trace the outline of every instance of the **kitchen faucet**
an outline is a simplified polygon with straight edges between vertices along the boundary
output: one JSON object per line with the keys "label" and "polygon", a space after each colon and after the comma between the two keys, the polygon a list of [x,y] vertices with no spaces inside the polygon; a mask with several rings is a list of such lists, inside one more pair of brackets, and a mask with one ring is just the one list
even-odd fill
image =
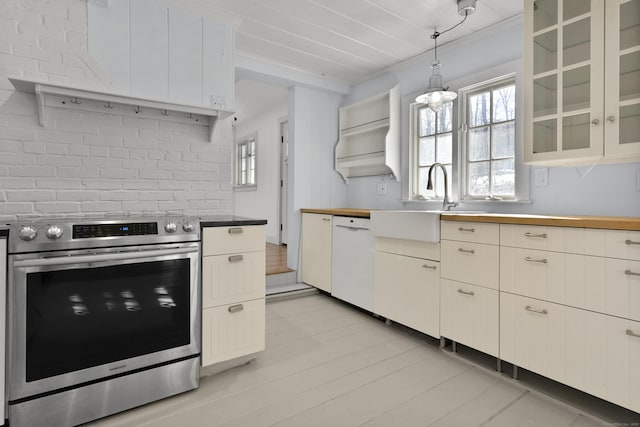
{"label": "kitchen faucet", "polygon": [[447,211],[451,210],[451,208],[458,206],[458,202],[453,202],[449,200],[448,187],[448,177],[446,169],[441,163],[435,162],[437,163],[432,164],[428,171],[428,175],[427,190],[433,190],[432,177],[431,179],[433,167],[439,166],[442,170],[444,177],[444,197],[443,206],[442,210]]}

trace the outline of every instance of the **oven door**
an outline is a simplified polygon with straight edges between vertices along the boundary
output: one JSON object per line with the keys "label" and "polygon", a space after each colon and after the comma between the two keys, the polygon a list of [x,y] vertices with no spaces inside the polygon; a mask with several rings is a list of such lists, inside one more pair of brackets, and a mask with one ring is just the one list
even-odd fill
{"label": "oven door", "polygon": [[199,355],[200,349],[199,270],[200,243],[175,244],[14,255],[9,256],[9,400],[13,402],[49,392]]}

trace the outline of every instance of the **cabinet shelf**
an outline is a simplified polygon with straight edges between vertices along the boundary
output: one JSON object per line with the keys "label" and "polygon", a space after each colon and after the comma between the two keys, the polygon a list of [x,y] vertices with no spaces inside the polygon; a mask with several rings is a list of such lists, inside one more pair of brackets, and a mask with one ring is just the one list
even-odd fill
{"label": "cabinet shelf", "polygon": [[46,126],[47,120],[46,108],[63,108],[112,114],[127,115],[209,126],[209,141],[211,141],[217,120],[226,118],[234,113],[230,111],[214,109],[201,106],[175,103],[161,100],[135,97],[123,94],[57,85],[45,82],[15,78],[8,78],[17,91],[35,94],[37,99],[38,119],[40,126]]}
{"label": "cabinet shelf", "polygon": [[387,92],[340,109],[340,137],[335,149],[335,169],[347,181],[351,177],[386,175],[390,174],[397,178],[400,172],[400,110],[399,89],[397,85]]}

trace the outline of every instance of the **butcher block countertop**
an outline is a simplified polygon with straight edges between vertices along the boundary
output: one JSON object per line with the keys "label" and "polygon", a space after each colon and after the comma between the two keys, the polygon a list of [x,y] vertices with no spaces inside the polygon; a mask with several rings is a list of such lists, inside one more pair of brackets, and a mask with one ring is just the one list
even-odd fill
{"label": "butcher block countertop", "polygon": [[310,213],[330,215],[341,216],[357,217],[370,218],[371,209],[340,208],[318,209],[305,209],[301,209],[301,213]]}
{"label": "butcher block countertop", "polygon": [[483,213],[464,214],[452,212],[452,213],[441,214],[441,220],[512,224],[586,228],[623,230],[640,231],[640,217],[621,217],[599,216],[559,216],[543,215],[521,214],[505,214]]}
{"label": "butcher block countertop", "polygon": [[[573,216],[520,214],[476,213],[457,213],[454,211],[441,214],[441,219],[449,221],[460,221],[494,223],[551,226],[621,230],[640,231],[640,217],[587,216],[577,215]],[[372,209],[341,208],[309,209],[301,209],[301,213],[311,213],[340,216],[345,216],[369,218]]]}

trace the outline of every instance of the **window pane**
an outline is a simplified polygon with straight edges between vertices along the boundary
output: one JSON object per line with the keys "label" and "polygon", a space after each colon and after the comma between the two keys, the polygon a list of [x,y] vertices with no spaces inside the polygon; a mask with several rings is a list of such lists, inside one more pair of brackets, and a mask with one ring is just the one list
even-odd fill
{"label": "window pane", "polygon": [[254,156],[255,154],[255,141],[250,141],[249,146],[249,155]]}
{"label": "window pane", "polygon": [[246,144],[242,144],[241,143],[240,148],[241,157],[244,158],[247,156],[247,148]]}
{"label": "window pane", "polygon": [[431,135],[435,134],[435,126],[436,114],[429,108],[422,108],[419,110],[420,124],[420,136],[424,136]]}
{"label": "window pane", "polygon": [[426,138],[421,138],[419,142],[419,153],[418,166],[429,166],[435,162],[435,137],[428,137]]}
{"label": "window pane", "polygon": [[515,119],[515,85],[512,85],[503,87],[493,91],[493,103],[494,115],[493,122],[500,122]]}
{"label": "window pane", "polygon": [[503,196],[507,195],[512,196],[515,191],[514,187],[515,179],[515,164],[514,159],[508,159],[504,160],[498,160],[493,162],[492,175],[492,195]]}
{"label": "window pane", "polygon": [[515,122],[509,122],[493,126],[492,158],[499,158],[514,157],[515,153]]}
{"label": "window pane", "polygon": [[470,163],[468,166],[468,190],[470,195],[474,196],[489,195],[490,188],[489,187],[489,162],[481,162],[477,163]]}
{"label": "window pane", "polygon": [[440,135],[437,136],[437,162],[444,163],[452,163],[452,136],[451,132],[446,134]]}
{"label": "window pane", "polygon": [[469,132],[468,157],[468,161],[489,160],[489,127],[481,127],[483,128],[471,129]]}
{"label": "window pane", "polygon": [[428,177],[427,172],[428,174],[428,168],[427,167],[423,168],[419,168],[419,172],[418,187],[415,191],[416,194],[420,194],[424,196],[433,196],[433,191],[428,191],[427,188]]}
{"label": "window pane", "polygon": [[444,196],[444,175],[441,168],[437,167],[431,174],[435,175],[435,180],[434,187],[436,191],[436,197],[441,198],[445,197]]}
{"label": "window pane", "polygon": [[469,97],[469,126],[474,127],[488,124],[490,119],[490,93],[487,91]]}
{"label": "window pane", "polygon": [[453,103],[450,102],[443,105],[438,116],[438,133],[452,132],[452,113]]}

